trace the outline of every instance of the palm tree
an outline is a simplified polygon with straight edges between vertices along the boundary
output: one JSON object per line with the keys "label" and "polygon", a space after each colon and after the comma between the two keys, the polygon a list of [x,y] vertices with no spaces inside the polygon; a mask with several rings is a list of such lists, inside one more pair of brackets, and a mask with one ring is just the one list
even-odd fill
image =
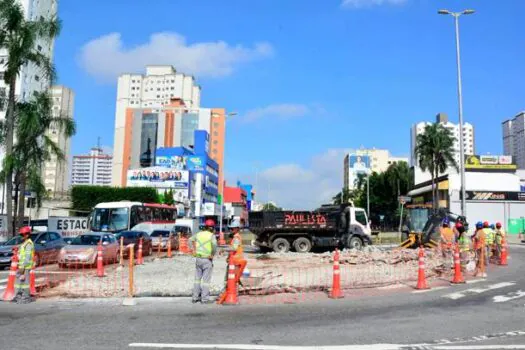
{"label": "palm tree", "polygon": [[438,206],[438,187],[435,182],[440,173],[444,173],[450,165],[458,170],[458,165],[454,157],[454,143],[455,139],[449,130],[439,123],[435,123],[426,126],[424,132],[417,136],[415,152],[418,159],[420,168],[424,171],[430,171],[432,182],[432,195],[433,209],[436,210]]}
{"label": "palm tree", "polygon": [[344,203],[348,203],[349,200],[354,200],[354,193],[348,188],[344,188],[341,192],[337,193],[333,198],[332,196],[332,201],[334,205],[340,205]]}
{"label": "palm tree", "polygon": [[[37,49],[37,42],[51,40],[59,34],[61,25],[57,18],[47,20],[42,17],[36,20],[26,20],[22,6],[17,0],[0,0],[0,47],[7,51],[7,60],[4,80],[8,88],[7,106],[5,122],[4,138],[6,157],[13,155],[14,135],[14,129],[17,105],[15,93],[16,89],[16,80],[24,66],[28,64],[33,64],[39,67],[43,78],[51,84],[55,77],[55,70],[51,60]],[[13,221],[13,210],[12,186],[13,174],[4,163],[5,172],[6,196],[7,200],[8,232],[14,232]]]}
{"label": "palm tree", "polygon": [[35,93],[34,98],[29,102],[20,102],[17,106],[17,115],[15,119],[16,141],[11,155],[6,156],[4,169],[0,175],[0,179],[6,179],[5,174],[9,172],[14,174],[15,196],[15,208],[14,212],[18,214],[17,226],[22,225],[24,216],[25,202],[25,194],[27,187],[36,193],[37,206],[40,206],[41,200],[46,192],[42,179],[42,165],[54,156],[58,162],[66,160],[63,152],[48,134],[49,130],[54,129],[63,133],[65,137],[72,137],[75,132],[75,122],[66,116],[56,115],[52,109],[52,100],[48,93]]}

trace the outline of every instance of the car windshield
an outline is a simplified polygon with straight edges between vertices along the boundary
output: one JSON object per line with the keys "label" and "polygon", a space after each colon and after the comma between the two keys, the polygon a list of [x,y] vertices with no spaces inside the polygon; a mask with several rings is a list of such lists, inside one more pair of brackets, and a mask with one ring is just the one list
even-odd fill
{"label": "car windshield", "polygon": [[101,236],[95,235],[82,235],[77,237],[72,240],[71,245],[98,245],[99,242],[101,238]]}
{"label": "car windshield", "polygon": [[135,231],[123,231],[125,232],[121,232],[116,236],[118,240],[119,239],[121,238],[119,237],[123,237],[127,239],[133,239],[138,237],[139,232]]}
{"label": "car windshield", "polygon": [[153,237],[169,237],[170,232],[168,231],[163,231],[155,230],[157,231],[153,231],[150,236]]}
{"label": "car windshield", "polygon": [[[19,235],[12,238],[3,244],[8,245],[17,245],[22,243],[23,241],[22,236]],[[38,234],[31,234],[30,237],[30,239],[34,242],[38,236]]]}
{"label": "car windshield", "polygon": [[124,230],[128,228],[129,212],[129,208],[96,208],[92,214],[92,221],[91,226],[92,230],[97,231],[108,231],[113,232],[120,231]]}

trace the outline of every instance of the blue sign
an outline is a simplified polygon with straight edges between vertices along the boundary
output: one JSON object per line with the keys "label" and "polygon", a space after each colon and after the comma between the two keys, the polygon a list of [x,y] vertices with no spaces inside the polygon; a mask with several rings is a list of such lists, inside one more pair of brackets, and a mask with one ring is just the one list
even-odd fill
{"label": "blue sign", "polygon": [[204,171],[206,167],[206,165],[204,157],[196,156],[190,156],[188,157],[187,158],[187,169],[191,171]]}

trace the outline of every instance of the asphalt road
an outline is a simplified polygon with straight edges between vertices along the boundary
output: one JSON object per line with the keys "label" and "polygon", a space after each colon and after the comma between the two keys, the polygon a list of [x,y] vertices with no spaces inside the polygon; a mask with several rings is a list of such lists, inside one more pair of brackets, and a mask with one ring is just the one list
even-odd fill
{"label": "asphalt road", "polygon": [[119,300],[93,301],[41,301],[28,305],[0,304],[0,336],[2,349],[143,349],[161,348],[194,349],[216,348],[221,344],[226,344],[225,349],[288,349],[269,345],[288,346],[308,350],[312,346],[326,346],[326,350],[335,349],[497,349],[525,348],[524,304],[525,300],[525,246],[515,246],[510,249],[511,256],[508,267],[492,266],[487,279],[453,287],[441,281],[440,287],[421,293],[408,288],[372,290],[347,295],[345,299],[281,305],[239,305],[235,306],[193,305],[186,299],[139,299],[136,306],[124,307]]}

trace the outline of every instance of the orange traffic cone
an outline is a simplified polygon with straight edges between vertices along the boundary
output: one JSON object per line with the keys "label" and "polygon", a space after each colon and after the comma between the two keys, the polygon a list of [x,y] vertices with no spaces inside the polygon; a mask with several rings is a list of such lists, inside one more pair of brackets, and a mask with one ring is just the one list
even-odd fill
{"label": "orange traffic cone", "polygon": [[104,277],[104,271],[103,258],[102,245],[100,241],[97,248],[97,277]]}
{"label": "orange traffic cone", "polygon": [[460,256],[459,248],[459,244],[456,244],[454,255],[454,276],[451,282],[453,284],[459,284],[466,283],[464,279],[461,271]]}
{"label": "orange traffic cone", "polygon": [[226,296],[222,304],[230,305],[234,305],[238,304],[237,285],[235,278],[235,266],[233,263],[233,258],[234,252],[230,252],[228,262],[228,275],[226,292]]}
{"label": "orange traffic cone", "polygon": [[138,254],[136,262],[137,265],[142,265],[143,263],[143,239],[141,238],[139,239]]}
{"label": "orange traffic cone", "polygon": [[508,255],[507,251],[505,238],[503,236],[502,241],[501,256],[500,260],[499,265],[506,266],[508,265]]}
{"label": "orange traffic cone", "polygon": [[36,267],[35,265],[36,255],[34,255],[33,258],[33,267],[30,271],[29,276],[29,281],[30,295],[34,296],[37,294],[36,287],[36,275],[34,269]]}
{"label": "orange traffic cone", "polygon": [[420,247],[419,251],[418,264],[419,264],[418,271],[418,280],[417,284],[416,289],[420,290],[421,289],[430,289],[427,284],[424,271],[425,267],[424,260],[424,248]]}
{"label": "orange traffic cone", "polygon": [[172,239],[172,235],[170,234],[168,238],[167,247],[167,257],[170,258],[172,257],[172,248],[171,243]]}
{"label": "orange traffic cone", "polygon": [[226,245],[226,242],[224,237],[224,233],[221,231],[220,230],[219,236],[219,240],[218,244],[221,245]]}
{"label": "orange traffic cone", "polygon": [[335,299],[342,298],[343,298],[343,295],[341,291],[340,276],[339,250],[337,249],[336,248],[334,256],[333,273],[333,284],[331,292],[329,296],[329,298]]}
{"label": "orange traffic cone", "polygon": [[190,251],[188,245],[188,239],[187,237],[181,236],[179,242],[179,252],[183,254],[188,254]]}
{"label": "orange traffic cone", "polygon": [[13,249],[13,255],[11,261],[11,266],[8,278],[8,283],[3,295],[3,301],[10,301],[14,299],[15,295],[15,287],[16,275],[18,267],[18,247],[15,246]]}

